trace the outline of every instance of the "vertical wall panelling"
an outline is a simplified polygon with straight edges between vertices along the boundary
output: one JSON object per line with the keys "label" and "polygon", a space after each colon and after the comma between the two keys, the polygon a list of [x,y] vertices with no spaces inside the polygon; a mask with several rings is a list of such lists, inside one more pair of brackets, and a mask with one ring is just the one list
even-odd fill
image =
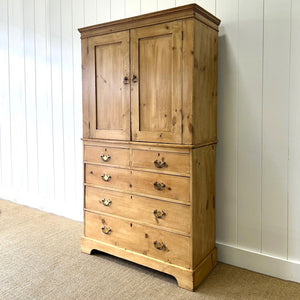
{"label": "vertical wall panelling", "polygon": [[[84,6],[85,22],[84,26],[86,26],[95,25],[97,22],[97,13],[99,2],[98,4],[97,0],[84,0]],[[60,0],[63,2],[66,0]]]}
{"label": "vertical wall panelling", "polygon": [[110,21],[111,15],[111,0],[97,0],[97,23],[101,23]]}
{"label": "vertical wall panelling", "polygon": [[299,86],[300,78],[300,37],[299,33],[300,23],[300,2],[296,0],[292,0],[291,18],[291,54],[290,63],[291,67],[290,76],[290,95],[289,118],[289,158],[288,187],[289,195],[288,208],[288,259],[296,261],[300,261],[300,203],[299,199],[300,195],[300,117],[300,84]]}
{"label": "vertical wall panelling", "polygon": [[152,12],[157,11],[158,7],[158,1],[160,0],[151,0],[153,1],[145,0],[141,0],[141,14],[149,13]]}
{"label": "vertical wall panelling", "polygon": [[238,47],[239,54],[238,67],[238,91],[237,112],[238,116],[237,159],[237,194],[238,208],[237,213],[238,243],[239,246],[257,251],[261,251],[261,150],[262,128],[262,66],[263,44],[263,1],[259,0],[252,1],[239,1],[239,24]]}
{"label": "vertical wall panelling", "polygon": [[36,76],[35,71],[35,31],[34,27],[35,23],[34,8],[34,0],[28,0],[23,7],[24,29],[24,47],[25,79],[26,116],[27,147],[27,149],[28,187],[28,195],[33,203],[34,206],[37,206],[38,196],[38,160],[37,137],[37,120],[36,107],[35,80]]}
{"label": "vertical wall panelling", "polygon": [[[189,4],[194,3],[195,3],[202,7],[211,13],[215,15],[216,7],[216,1],[214,0],[176,0],[176,6],[180,6]],[[225,2],[227,1],[222,1]]]}
{"label": "vertical wall panelling", "polygon": [[12,155],[12,177],[14,189],[14,194],[15,200],[21,203],[25,201],[24,197],[19,197],[27,191],[27,148],[26,119],[25,79],[24,76],[24,41],[23,18],[23,0],[13,0],[8,2],[9,32],[10,58],[9,64],[10,95],[11,117],[11,129],[12,147],[11,151]]}
{"label": "vertical wall panelling", "polygon": [[9,75],[9,51],[10,49],[9,45],[8,10],[8,0],[0,0],[0,36],[1,34],[0,43],[0,63],[1,67],[0,72],[0,80],[1,84],[0,91],[0,129],[1,133],[0,135],[1,143],[0,141],[1,152],[1,197],[9,197],[9,192],[11,189],[11,179],[12,175],[11,164],[11,132],[10,117],[11,119],[10,106]]}
{"label": "vertical wall panelling", "polygon": [[111,20],[115,20],[124,18],[125,16],[125,0],[111,0]]}
{"label": "vertical wall panelling", "polygon": [[125,17],[130,17],[140,15],[140,0],[126,0],[125,7],[126,11],[125,12]]}
{"label": "vertical wall panelling", "polygon": [[65,157],[64,156],[65,164],[65,202],[64,200],[65,208],[64,215],[68,216],[69,213],[68,208],[74,204],[75,194],[75,180],[76,176],[74,147],[75,143],[74,130],[74,118],[73,85],[73,49],[72,6],[72,0],[63,0],[61,7],[61,18],[62,58],[62,79],[63,113],[64,143]]}
{"label": "vertical wall panelling", "polygon": [[52,0],[49,2],[50,18],[50,34],[51,78],[52,115],[53,145],[54,167],[54,191],[55,195],[53,203],[53,208],[55,208],[58,214],[64,214],[61,205],[64,199],[64,188],[65,184],[64,169],[64,161],[65,157],[64,140],[63,108],[62,101],[62,61],[61,48],[62,44],[61,29],[61,0]]}
{"label": "vertical wall panelling", "polygon": [[170,8],[175,7],[175,5],[176,1],[174,0],[159,0],[158,3],[158,10],[161,10]]}
{"label": "vertical wall panelling", "polygon": [[231,0],[225,1],[221,0],[217,2],[217,15],[222,21],[219,34],[218,95],[218,136],[219,142],[217,148],[217,166],[216,179],[217,183],[216,198],[216,212],[217,240],[220,242],[225,242],[232,245],[236,245],[237,241],[237,180],[236,175],[237,161],[237,110],[236,112],[237,103],[238,71],[237,73],[238,53],[238,0]]}
{"label": "vertical wall panelling", "polygon": [[284,258],[287,258],[287,173],[288,151],[288,101],[289,97],[290,35],[290,8],[291,2],[284,0],[266,0],[264,10],[264,71],[263,80],[264,84],[263,91],[263,133],[262,174],[262,249],[263,253],[274,255]]}
{"label": "vertical wall panelling", "polygon": [[176,0],[176,6],[180,6],[190,4],[195,3],[195,0]]}
{"label": "vertical wall panelling", "polygon": [[49,41],[47,35],[47,16],[46,12],[48,9],[46,0],[42,0],[40,1],[35,1],[35,56],[36,74],[35,81],[37,116],[37,125],[38,163],[39,195],[38,206],[43,209],[47,210],[50,205],[54,195],[53,162],[52,115],[52,106],[49,86],[51,79],[51,70],[49,67],[50,56]]}
{"label": "vertical wall panelling", "polygon": [[83,155],[82,150],[82,140],[81,142],[82,134],[82,91],[81,85],[82,80],[81,75],[81,50],[80,35],[77,29],[84,26],[84,19],[83,10],[84,0],[73,0],[73,36],[72,34],[73,42],[73,95],[74,107],[73,105],[74,113],[74,128],[75,143],[74,147],[75,153],[75,171],[76,175],[75,182],[75,197],[73,203],[74,212],[71,214],[77,219],[82,220],[82,197],[83,193],[82,188],[83,177],[82,173],[82,159]]}

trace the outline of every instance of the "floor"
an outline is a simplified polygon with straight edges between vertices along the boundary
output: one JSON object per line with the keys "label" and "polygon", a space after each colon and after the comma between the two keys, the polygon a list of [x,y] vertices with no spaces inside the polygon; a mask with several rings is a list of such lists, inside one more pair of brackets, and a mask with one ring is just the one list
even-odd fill
{"label": "floor", "polygon": [[82,232],[82,223],[60,217],[6,201],[0,199],[0,298],[5,300],[14,299],[95,299],[99,300],[106,299],[196,299],[300,299],[300,284],[281,280],[228,265],[222,263],[218,264],[198,289],[193,293],[178,287],[175,279],[170,276],[103,253],[97,252],[92,255],[83,254],[80,250],[80,239]]}

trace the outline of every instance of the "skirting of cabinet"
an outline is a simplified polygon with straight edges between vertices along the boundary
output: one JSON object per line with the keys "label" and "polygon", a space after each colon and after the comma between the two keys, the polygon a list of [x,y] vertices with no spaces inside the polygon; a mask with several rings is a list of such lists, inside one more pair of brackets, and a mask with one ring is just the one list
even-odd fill
{"label": "skirting of cabinet", "polygon": [[115,246],[92,239],[86,237],[82,237],[81,247],[81,251],[87,254],[91,254],[92,250],[96,250],[104,252],[142,265],[159,271],[174,276],[177,281],[178,285],[182,288],[192,291],[194,291],[201,282],[216,265],[217,263],[217,248],[214,248],[199,264],[196,268],[192,270],[185,268],[172,264],[170,264],[154,258]]}

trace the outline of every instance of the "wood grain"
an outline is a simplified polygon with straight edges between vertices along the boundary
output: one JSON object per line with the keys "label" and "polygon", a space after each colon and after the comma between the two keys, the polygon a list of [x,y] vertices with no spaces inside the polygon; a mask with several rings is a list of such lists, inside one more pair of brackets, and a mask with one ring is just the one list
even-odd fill
{"label": "wood grain", "polygon": [[[86,145],[84,148],[84,159],[86,162],[95,163],[100,163],[104,165],[113,166],[120,166],[129,167],[130,161],[130,156],[129,149],[103,146],[90,146]],[[107,161],[103,161],[101,157],[101,155],[105,155],[110,157]]]}
{"label": "wood grain", "polygon": [[124,83],[124,77],[129,78],[129,31],[125,31],[108,35],[101,37],[96,37],[88,39],[87,58],[84,58],[84,61],[88,60],[84,67],[88,69],[88,73],[89,83],[84,97],[87,97],[89,104],[90,137],[96,138],[130,140],[130,89],[129,84]]}
{"label": "wood grain", "polygon": [[[85,228],[86,236],[93,239],[125,249],[132,251],[166,262],[186,268],[190,268],[190,239],[187,237],[170,233],[165,231],[153,229],[153,228],[137,224],[133,222],[125,221],[115,217],[110,217],[98,214],[87,212],[85,212],[86,217]],[[157,241],[164,244],[165,248],[163,250],[159,250],[154,247],[154,242]],[[101,229],[104,225],[112,231],[108,234],[104,234]]]}
{"label": "wood grain", "polygon": [[[185,235],[190,234],[191,223],[190,214],[190,206],[138,196],[130,194],[126,194],[114,191],[91,187],[86,186],[85,203],[85,207],[86,209],[131,219],[136,222],[153,226],[159,228],[167,229],[175,231]],[[154,213],[155,210],[162,211],[166,214],[161,218],[155,217]],[[108,199],[112,202],[108,207],[102,204],[102,199]],[[183,220],[180,222],[177,220]]]}
{"label": "wood grain", "polygon": [[193,251],[193,267],[196,267],[212,250],[215,246],[215,208],[216,204],[215,193],[215,171],[216,145],[194,149],[192,153],[192,210],[193,229],[192,233]]}
{"label": "wood grain", "polygon": [[[183,175],[188,175],[190,171],[189,168],[189,160],[190,158],[188,154],[183,154],[171,152],[158,151],[136,150],[134,148],[132,156],[132,168],[140,168],[148,170],[153,170],[165,173],[171,172]],[[160,169],[155,166],[159,166],[164,165]],[[156,161],[156,165],[154,163]]]}
{"label": "wood grain", "polygon": [[[131,30],[131,75],[137,77],[137,83],[132,83],[131,90],[132,124],[132,140],[137,141],[163,142],[170,143],[181,143],[181,22],[172,22],[163,24],[145,27]],[[169,79],[171,74],[172,81]]]}
{"label": "wood grain", "polygon": [[[167,199],[179,200],[183,202],[189,202],[189,178],[170,175],[131,170],[97,165],[86,164],[85,173],[85,182],[89,184],[93,184],[110,188],[127,191],[134,193],[139,193]],[[154,186],[155,182],[166,185],[162,190],[157,190]],[[109,181],[104,181],[101,177],[103,174],[112,176]]]}
{"label": "wood grain", "polygon": [[[151,13],[144,15],[134,17],[106,23],[100,24],[79,29],[82,38],[90,37],[128,29],[140,27],[147,26],[160,23],[164,23],[176,20],[188,18],[196,16],[200,21],[216,30],[217,32],[220,20],[213,15],[206,11],[202,8],[195,4],[191,4]],[[141,11],[143,11],[143,5],[142,3]]]}

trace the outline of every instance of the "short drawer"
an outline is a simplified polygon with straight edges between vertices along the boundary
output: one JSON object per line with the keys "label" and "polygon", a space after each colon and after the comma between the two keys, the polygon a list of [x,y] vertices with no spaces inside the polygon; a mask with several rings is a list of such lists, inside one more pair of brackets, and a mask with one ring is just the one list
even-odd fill
{"label": "short drawer", "polygon": [[93,184],[110,188],[113,188],[121,190],[132,190],[132,171],[125,169],[103,166],[99,165],[85,164],[85,182],[89,184]]}
{"label": "short drawer", "polygon": [[84,160],[87,162],[100,163],[109,165],[122,166],[129,167],[130,156],[129,152],[130,153],[129,149],[121,148],[110,147],[100,146],[95,146],[85,145],[84,148]]}
{"label": "short drawer", "polygon": [[186,234],[190,234],[190,222],[191,218],[189,205],[180,204],[143,197],[123,193],[97,188],[87,186],[85,189],[85,208],[88,209],[120,216],[148,224],[167,228],[172,230],[176,230]]}
{"label": "short drawer", "polygon": [[88,184],[94,184],[100,186],[136,193],[140,193],[152,196],[172,199],[184,202],[189,202],[189,178],[185,177],[163,174],[148,172],[131,170],[97,165],[85,164],[85,182]]}
{"label": "short drawer", "polygon": [[135,168],[141,168],[150,170],[154,170],[162,172],[172,172],[185,175],[190,173],[190,155],[185,153],[178,153],[161,151],[157,151],[137,150],[133,150],[132,166]]}
{"label": "short drawer", "polygon": [[190,251],[190,238],[182,235],[175,234],[146,226],[137,224],[133,222],[123,220],[116,217],[110,217],[99,214],[89,212],[85,212],[85,236],[93,239],[119,247],[128,250],[132,251],[173,264],[187,268],[191,268]]}

